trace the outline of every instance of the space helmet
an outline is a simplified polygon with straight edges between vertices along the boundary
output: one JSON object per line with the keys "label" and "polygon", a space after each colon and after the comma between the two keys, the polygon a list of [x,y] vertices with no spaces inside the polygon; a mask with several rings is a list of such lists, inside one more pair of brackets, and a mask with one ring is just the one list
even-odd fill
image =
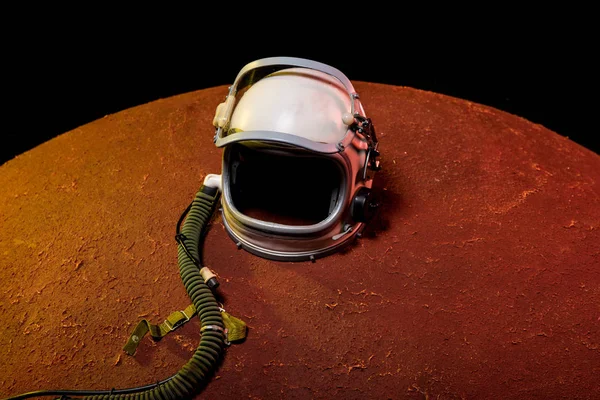
{"label": "space helmet", "polygon": [[342,249],[360,235],[378,207],[372,192],[373,177],[380,168],[378,142],[372,121],[367,116],[350,80],[339,70],[328,65],[308,59],[284,57],[258,59],[244,66],[238,74],[223,103],[218,105],[213,122],[215,129],[214,144],[223,149],[221,187],[221,210],[224,227],[238,247],[261,257],[284,261],[314,260]]}

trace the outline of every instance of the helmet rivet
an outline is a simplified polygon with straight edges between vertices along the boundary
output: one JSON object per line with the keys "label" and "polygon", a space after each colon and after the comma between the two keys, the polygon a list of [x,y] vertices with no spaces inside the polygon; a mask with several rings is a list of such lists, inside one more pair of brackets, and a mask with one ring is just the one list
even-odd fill
{"label": "helmet rivet", "polygon": [[342,120],[345,125],[351,125],[354,121],[354,116],[350,113],[349,112],[345,112],[342,116]]}

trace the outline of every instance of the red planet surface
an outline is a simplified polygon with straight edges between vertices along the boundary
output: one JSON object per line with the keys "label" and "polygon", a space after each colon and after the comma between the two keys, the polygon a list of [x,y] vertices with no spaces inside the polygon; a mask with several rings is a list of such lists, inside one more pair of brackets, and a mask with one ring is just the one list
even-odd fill
{"label": "red planet surface", "polygon": [[[600,156],[546,128],[500,110],[443,95],[409,88],[355,81],[356,88],[378,131],[383,169],[375,178],[383,205],[364,236],[342,252],[311,262],[280,262],[263,259],[238,249],[228,236],[218,215],[214,216],[205,241],[203,262],[220,277],[219,297],[226,311],[248,323],[247,340],[227,347],[217,370],[197,398],[306,399],[600,399]],[[110,115],[63,134],[0,165],[0,322],[0,397],[5,398],[32,391],[56,389],[109,390],[151,384],[173,375],[190,359],[200,340],[200,324],[197,317],[159,341],[144,337],[133,357],[121,349],[141,318],[159,324],[173,311],[184,309],[190,302],[178,272],[175,225],[208,173],[221,173],[221,150],[214,147],[212,120],[215,108],[226,93],[226,87],[214,87],[159,100]]]}

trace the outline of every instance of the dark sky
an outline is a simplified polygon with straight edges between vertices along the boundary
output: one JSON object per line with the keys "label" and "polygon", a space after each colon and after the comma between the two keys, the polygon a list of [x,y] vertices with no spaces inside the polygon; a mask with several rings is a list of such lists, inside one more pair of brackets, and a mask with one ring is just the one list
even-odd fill
{"label": "dark sky", "polygon": [[12,99],[6,113],[10,129],[2,138],[0,163],[55,136],[112,113],[161,98],[214,86],[230,84],[242,66],[258,58],[283,55],[310,58],[329,64],[341,70],[351,79],[414,87],[469,100],[497,108],[538,123],[598,153],[595,101],[597,94],[597,66],[591,50],[592,37],[582,33],[548,30],[528,35],[478,34],[477,32],[439,33],[426,39],[415,34],[408,37],[391,29],[364,32],[354,40],[342,40],[338,32],[325,32],[296,40],[278,42],[271,33],[247,37],[238,35],[233,42],[222,38],[223,33],[212,26],[178,32],[158,30],[111,33],[105,30],[46,30],[29,42],[8,43],[5,59],[10,71],[4,78],[10,89],[6,96]]}

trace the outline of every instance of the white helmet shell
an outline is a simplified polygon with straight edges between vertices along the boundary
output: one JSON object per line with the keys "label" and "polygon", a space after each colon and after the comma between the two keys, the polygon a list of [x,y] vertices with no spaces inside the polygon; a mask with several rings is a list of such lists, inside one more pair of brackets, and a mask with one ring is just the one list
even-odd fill
{"label": "white helmet shell", "polygon": [[350,100],[346,90],[339,80],[329,75],[319,71],[302,68],[293,68],[279,71],[274,73],[252,85],[239,101],[231,117],[230,128],[243,131],[276,131],[303,137],[314,142],[327,143],[338,143],[346,135],[348,127],[343,120],[343,116],[351,109]]}

